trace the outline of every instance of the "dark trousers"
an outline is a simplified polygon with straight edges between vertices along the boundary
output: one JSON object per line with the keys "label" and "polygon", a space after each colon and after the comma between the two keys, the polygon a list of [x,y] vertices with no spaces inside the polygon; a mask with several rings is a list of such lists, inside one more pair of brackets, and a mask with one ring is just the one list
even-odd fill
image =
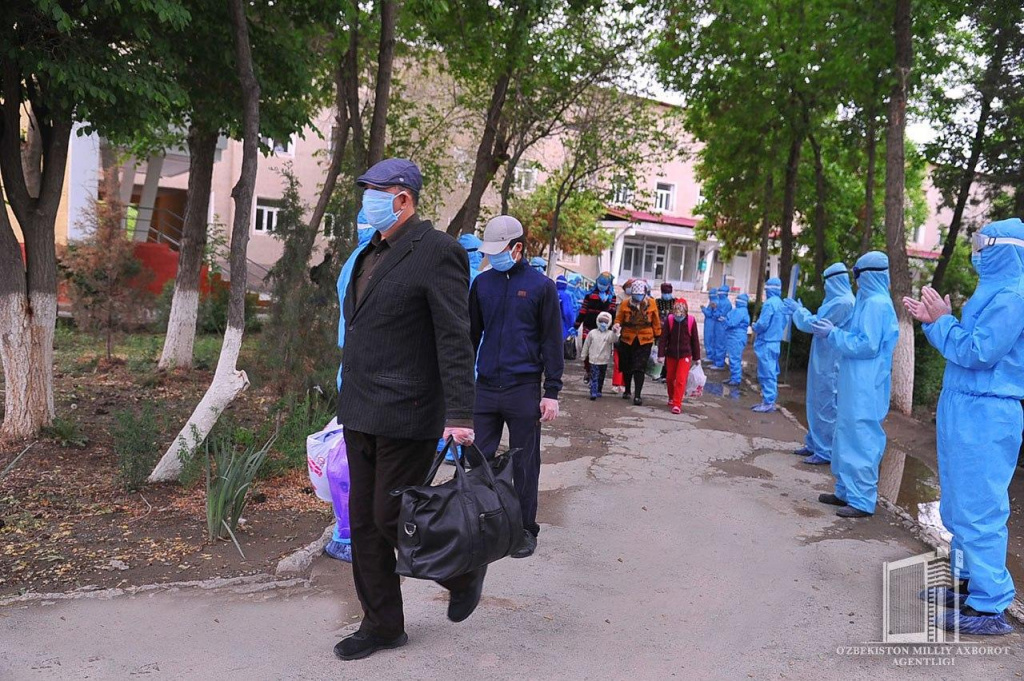
{"label": "dark trousers", "polygon": [[[364,612],[360,631],[385,638],[395,638],[405,630],[400,578],[395,572],[400,497],[391,496],[390,491],[403,486],[422,484],[436,453],[437,439],[423,440],[396,439],[376,436],[346,429],[344,433],[350,476],[350,518],[353,556],[352,567],[356,591]],[[470,588],[476,576],[475,572],[440,583],[444,588],[454,591]]]}
{"label": "dark trousers", "polygon": [[488,457],[494,457],[500,442],[504,426],[508,424],[510,449],[519,450],[512,458],[514,482],[520,502],[524,528],[536,537],[540,528],[536,521],[540,470],[540,408],[541,388],[538,382],[504,388],[490,388],[477,385],[474,421],[476,443],[483,454]]}
{"label": "dark trousers", "polygon": [[595,365],[591,365],[590,386],[590,394],[592,398],[603,395],[603,388],[606,376],[608,365]]}
{"label": "dark trousers", "polygon": [[619,343],[620,367],[625,379],[625,393],[630,395],[632,386],[636,386],[632,393],[637,397],[641,397],[646,375],[646,367],[651,354],[652,344],[641,344],[639,339],[634,339],[632,344]]}

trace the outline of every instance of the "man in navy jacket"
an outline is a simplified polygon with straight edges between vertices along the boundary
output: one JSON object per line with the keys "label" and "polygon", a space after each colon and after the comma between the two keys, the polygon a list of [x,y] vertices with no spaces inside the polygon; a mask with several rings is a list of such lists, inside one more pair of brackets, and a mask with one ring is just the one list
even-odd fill
{"label": "man in navy jacket", "polygon": [[519,450],[513,457],[514,482],[520,499],[525,535],[523,545],[512,557],[525,558],[534,553],[540,528],[536,521],[539,483],[541,422],[553,421],[559,414],[558,400],[564,367],[562,326],[559,296],[554,282],[530,267],[524,256],[525,236],[521,223],[511,216],[497,216],[487,223],[479,251],[488,256],[492,268],[477,276],[470,293],[470,330],[473,347],[477,349],[477,384],[474,420],[476,442],[485,456],[495,455],[505,424],[509,427],[510,449]]}

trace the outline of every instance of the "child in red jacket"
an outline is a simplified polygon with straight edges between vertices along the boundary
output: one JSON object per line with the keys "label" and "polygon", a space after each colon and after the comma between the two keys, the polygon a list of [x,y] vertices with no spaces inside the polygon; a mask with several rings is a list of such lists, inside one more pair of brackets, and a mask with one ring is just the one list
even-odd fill
{"label": "child in red jacket", "polygon": [[666,366],[666,381],[669,399],[668,404],[673,414],[681,414],[681,406],[685,393],[687,381],[692,363],[700,360],[700,345],[696,323],[693,317],[688,315],[688,305],[686,299],[680,298],[674,302],[672,313],[668,315],[658,342],[658,352],[659,362],[664,362]]}

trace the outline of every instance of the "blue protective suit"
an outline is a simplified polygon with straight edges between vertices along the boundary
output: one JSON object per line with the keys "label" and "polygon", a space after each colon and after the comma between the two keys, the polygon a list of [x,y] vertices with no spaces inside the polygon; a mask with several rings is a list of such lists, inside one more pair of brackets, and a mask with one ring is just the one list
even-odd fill
{"label": "blue protective suit", "polygon": [[[1010,510],[1008,490],[1021,446],[1022,414],[1020,402],[1024,397],[1024,247],[997,243],[980,250],[979,285],[963,309],[961,321],[948,314],[923,327],[927,339],[947,360],[937,414],[937,449],[941,490],[940,511],[944,526],[953,534],[952,550],[962,552],[963,564],[959,578],[969,579],[967,605],[981,612],[1002,613],[1016,595],[1006,564],[1008,534],[1006,525]],[[985,236],[1024,239],[1024,225],[1019,218],[989,224],[980,231]]]}
{"label": "blue protective suit", "polygon": [[[810,452],[827,461],[831,461],[836,421],[838,381],[840,357],[838,353],[825,339],[813,338],[807,372],[806,407],[808,430],[805,440],[805,446]],[[793,322],[798,329],[810,334],[812,324],[819,319],[828,319],[839,329],[846,329],[852,316],[855,301],[846,267],[843,263],[835,263],[824,271],[825,299],[815,315],[802,306],[793,313]]]}
{"label": "blue protective suit", "polygon": [[747,342],[747,333],[750,322],[749,310],[748,306],[749,298],[747,294],[743,293],[737,296],[735,308],[728,313],[725,325],[726,344],[730,368],[730,382],[738,384],[742,378],[742,355]]}
{"label": "blue protective suit", "polygon": [[558,292],[563,332],[563,338],[567,338],[573,331],[576,317],[575,307],[571,292],[567,289],[569,288],[568,281],[563,275],[559,275],[556,279],[556,287]]}
{"label": "blue protective suit", "polygon": [[719,325],[717,321],[719,314],[718,307],[719,299],[718,288],[713,288],[708,290],[709,301],[707,306],[701,306],[701,310],[704,316],[704,323],[703,334],[705,353],[710,364],[715,365],[715,350]]}
{"label": "blue protective suit", "polygon": [[546,276],[547,272],[547,260],[538,256],[534,256],[529,259],[529,265],[534,269],[542,274]]}
{"label": "blue protective suit", "polygon": [[472,234],[464,234],[459,237],[458,242],[468,253],[470,268],[470,282],[471,286],[475,279],[480,273],[484,255],[478,251],[483,242],[476,236]]}
{"label": "blue protective suit", "polygon": [[899,334],[897,316],[891,300],[887,255],[875,250],[865,254],[857,261],[855,269],[885,268],[879,271],[864,271],[859,274],[855,306],[847,330],[834,328],[826,338],[829,346],[840,355],[836,427],[834,436],[831,469],[836,479],[835,495],[854,508],[870,513],[874,512],[877,499],[878,467],[886,446],[886,435],[881,424],[889,411],[892,358]]}
{"label": "blue protective suit", "polygon": [[767,280],[765,284],[766,298],[757,321],[751,326],[755,334],[754,348],[758,363],[757,373],[762,395],[762,404],[775,405],[778,391],[777,383],[781,345],[790,316],[781,297],[781,279],[773,277]]}
{"label": "blue protective suit", "polygon": [[721,320],[724,316],[727,320],[729,313],[734,309],[729,297],[730,290],[728,286],[723,286],[718,288],[718,305],[717,312],[719,320],[717,321],[716,342],[714,349],[713,365],[720,368],[724,367],[727,354],[727,333],[726,322]]}
{"label": "blue protective suit", "polygon": [[[343,266],[337,282],[337,289],[340,306],[338,332],[338,347],[343,349],[345,333],[344,298],[352,276],[356,259],[369,242],[375,230],[371,227],[360,227],[357,232],[358,236],[357,244]],[[340,393],[342,379],[342,364],[339,364],[337,379],[337,387]],[[363,215],[360,210],[360,219]]]}

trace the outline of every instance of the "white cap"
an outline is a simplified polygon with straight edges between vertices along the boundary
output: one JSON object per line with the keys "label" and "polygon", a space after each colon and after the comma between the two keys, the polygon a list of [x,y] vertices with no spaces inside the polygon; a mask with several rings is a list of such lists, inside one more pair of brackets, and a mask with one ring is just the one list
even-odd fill
{"label": "white cap", "polygon": [[482,244],[477,251],[486,255],[495,255],[503,251],[512,240],[524,235],[523,225],[514,216],[500,215],[493,218],[486,224],[482,239]]}

